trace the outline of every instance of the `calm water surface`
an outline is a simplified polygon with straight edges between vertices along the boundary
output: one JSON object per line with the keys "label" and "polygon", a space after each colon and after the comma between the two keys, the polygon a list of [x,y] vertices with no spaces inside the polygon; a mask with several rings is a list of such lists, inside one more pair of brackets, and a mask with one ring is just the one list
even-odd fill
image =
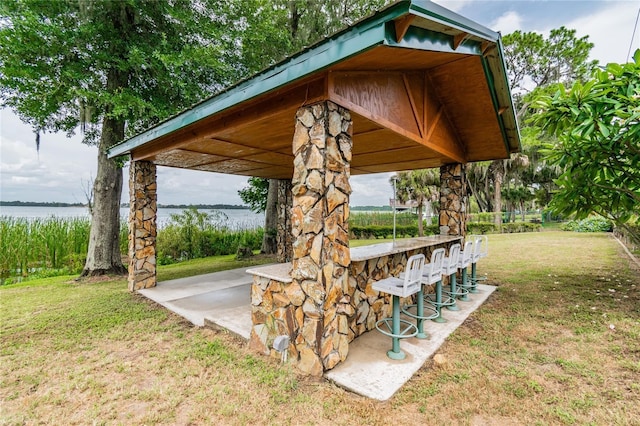
{"label": "calm water surface", "polygon": [[[46,218],[52,216],[64,218],[71,217],[89,217],[89,213],[87,208],[79,207],[33,207],[11,206],[0,206],[0,216],[7,216],[32,219],[39,218]],[[249,229],[264,226],[264,213],[257,214],[247,210],[232,209],[230,210],[225,209],[215,210],[202,209],[198,211],[214,214],[219,211],[222,214],[221,219],[230,229]],[[157,219],[159,228],[165,226],[170,222],[171,215],[181,213],[184,209],[158,208]],[[120,211],[121,218],[127,220],[129,213],[129,208],[121,208]]]}

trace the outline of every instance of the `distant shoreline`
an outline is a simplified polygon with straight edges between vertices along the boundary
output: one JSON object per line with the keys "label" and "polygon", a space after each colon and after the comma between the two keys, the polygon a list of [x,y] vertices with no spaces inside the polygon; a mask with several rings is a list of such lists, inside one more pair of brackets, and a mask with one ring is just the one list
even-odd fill
{"label": "distant shoreline", "polygon": [[[82,208],[87,206],[86,204],[78,203],[50,202],[34,202],[12,201],[0,201],[0,206],[15,207],[77,207]],[[177,209],[181,209],[194,208],[198,209],[243,210],[249,210],[249,206],[238,205],[216,204],[209,205],[207,204],[195,204],[191,205],[179,204],[159,204],[158,208]],[[129,207],[128,203],[122,203],[119,207]]]}
{"label": "distant shoreline", "polygon": [[[249,210],[249,206],[239,205],[217,204],[159,204],[157,208],[174,209],[183,209],[194,208],[202,210]],[[88,206],[86,204],[78,203],[52,202],[35,202],[13,201],[0,201],[0,206],[15,207],[71,207],[84,208]],[[393,210],[388,206],[351,206],[349,210],[356,211],[369,211],[390,212]],[[129,207],[129,203],[122,203],[119,207]]]}

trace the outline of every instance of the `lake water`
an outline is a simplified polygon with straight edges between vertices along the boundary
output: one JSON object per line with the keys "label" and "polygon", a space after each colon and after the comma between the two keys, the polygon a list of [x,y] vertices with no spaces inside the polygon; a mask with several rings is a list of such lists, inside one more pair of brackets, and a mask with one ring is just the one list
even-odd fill
{"label": "lake water", "polygon": [[[89,213],[87,208],[79,207],[33,207],[11,206],[0,206],[0,216],[22,217],[30,219],[51,217],[52,216],[64,218],[71,217],[89,217]],[[214,214],[219,211],[222,215],[221,219],[230,229],[249,229],[264,226],[264,213],[257,214],[249,210],[237,209],[224,209],[214,210],[202,209],[198,211]],[[170,222],[171,215],[181,213],[184,209],[162,208],[158,207],[157,220],[159,229],[165,226]],[[120,214],[122,219],[127,220],[129,213],[129,207],[120,208]]]}

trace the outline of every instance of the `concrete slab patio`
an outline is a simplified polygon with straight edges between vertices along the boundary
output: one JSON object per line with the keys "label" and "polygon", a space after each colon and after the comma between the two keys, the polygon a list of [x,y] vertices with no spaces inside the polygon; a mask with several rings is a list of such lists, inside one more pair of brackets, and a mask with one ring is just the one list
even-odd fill
{"label": "concrete slab patio", "polygon": [[[374,399],[383,401],[392,397],[422,366],[439,348],[448,336],[468,318],[470,314],[480,307],[497,287],[486,285],[479,285],[479,293],[471,295],[469,302],[459,302],[460,311],[444,311],[443,316],[447,319],[447,323],[436,323],[429,321],[424,324],[429,339],[410,338],[401,341],[401,347],[408,357],[400,361],[390,359],[385,355],[391,344],[391,339],[376,331],[369,331],[350,343],[348,359],[335,368],[325,373],[325,377],[337,385],[355,393]],[[251,284],[252,276],[245,272],[246,268],[242,268],[192,277],[161,282],[155,287],[138,291],[139,293],[192,322],[196,326],[212,325],[218,328],[223,328],[244,338],[249,339],[251,327]]]}
{"label": "concrete slab patio", "polygon": [[427,339],[410,338],[401,340],[401,348],[407,356],[404,360],[392,360],[386,356],[387,350],[391,349],[391,338],[375,330],[366,333],[357,338],[350,344],[348,356],[346,360],[333,369],[325,373],[325,377],[341,387],[358,394],[374,399],[382,401],[388,400],[405,384],[440,347],[448,336],[452,333],[468,318],[470,314],[480,307],[497,287],[486,285],[478,285],[479,293],[472,294],[468,302],[458,301],[459,311],[443,310],[443,317],[447,319],[446,323],[425,322],[425,331],[428,337]]}
{"label": "concrete slab patio", "polygon": [[160,282],[154,288],[139,290],[139,293],[172,311],[188,320],[196,326],[204,326],[206,321],[233,332],[245,339],[249,338],[251,326],[251,310],[250,305],[252,276],[245,272],[246,267],[185,278]]}

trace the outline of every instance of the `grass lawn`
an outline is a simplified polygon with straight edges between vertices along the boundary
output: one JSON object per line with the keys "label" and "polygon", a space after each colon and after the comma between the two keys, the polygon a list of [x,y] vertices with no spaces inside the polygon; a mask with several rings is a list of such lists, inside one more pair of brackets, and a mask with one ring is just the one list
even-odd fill
{"label": "grass lawn", "polygon": [[[125,279],[77,282],[66,276],[0,287],[0,424],[382,424],[621,424],[638,424],[640,417],[640,271],[632,270],[618,243],[605,234],[585,234],[553,231],[527,234],[497,234],[489,236],[489,257],[480,261],[479,271],[488,273],[489,283],[499,286],[497,292],[454,333],[439,351],[447,362],[436,365],[429,362],[389,402],[381,403],[356,396],[325,381],[305,378],[261,356],[250,353],[242,342],[222,333],[196,327],[142,297],[128,292]],[[209,271],[204,265],[209,261],[160,268],[159,276],[164,279]]]}

